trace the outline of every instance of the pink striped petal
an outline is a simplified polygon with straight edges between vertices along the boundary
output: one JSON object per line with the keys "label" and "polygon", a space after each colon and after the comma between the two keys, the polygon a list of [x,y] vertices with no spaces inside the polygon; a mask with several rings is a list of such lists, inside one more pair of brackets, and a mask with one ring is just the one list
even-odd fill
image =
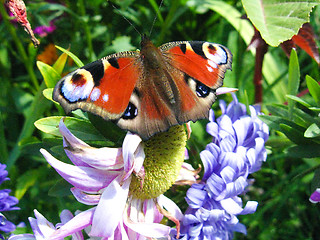
{"label": "pink striped petal", "polygon": [[79,189],[74,187],[75,188],[71,188],[70,190],[74,196],[77,200],[79,202],[88,205],[98,205],[99,202],[101,197],[101,194],[89,194],[84,192]]}
{"label": "pink striped petal", "polygon": [[[67,155],[70,159],[76,159],[78,163],[79,161],[83,162],[87,165],[97,169],[106,170],[115,170],[123,168],[123,166],[122,149],[114,148],[106,148],[108,147],[101,148],[87,147],[77,148],[73,146],[69,146],[71,150],[67,149],[65,149],[65,151]],[[76,164],[74,160],[73,162],[75,164]]]}
{"label": "pink striped petal", "polygon": [[98,170],[88,167],[79,167],[64,163],[58,160],[45,150],[41,149],[40,151],[46,159],[51,166],[67,181],[74,186],[82,190],[90,193],[99,191],[101,189],[107,186],[119,175],[119,171],[110,171]]}
{"label": "pink striped petal", "polygon": [[131,221],[125,218],[124,222],[126,226],[132,230],[133,231],[145,237],[150,238],[167,238],[169,237],[170,229],[172,229],[168,226],[162,224],[152,223],[134,223]]}
{"label": "pink striped petal", "polygon": [[128,196],[130,181],[131,183],[131,177],[126,180],[120,186],[121,177],[119,176],[106,187],[103,192],[95,213],[93,219],[91,231],[89,234],[90,236],[101,237],[111,237],[122,218]]}
{"label": "pink striped petal", "polygon": [[80,213],[66,223],[60,228],[51,234],[48,239],[53,240],[59,240],[71,235],[82,230],[86,227],[90,225],[92,222],[92,218],[96,208],[92,208],[90,209]]}
{"label": "pink striped petal", "polygon": [[[131,174],[132,173],[134,169],[135,157],[136,149],[137,151],[138,147],[142,141],[142,140],[138,135],[128,132],[124,140],[122,149],[123,153],[124,167],[124,171],[125,175],[123,177],[122,181],[126,180]],[[141,150],[139,150],[140,156],[142,155]]]}

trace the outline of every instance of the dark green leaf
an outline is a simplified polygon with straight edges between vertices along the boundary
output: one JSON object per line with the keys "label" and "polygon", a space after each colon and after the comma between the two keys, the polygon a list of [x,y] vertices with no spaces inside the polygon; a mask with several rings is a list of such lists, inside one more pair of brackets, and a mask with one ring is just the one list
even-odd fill
{"label": "dark green leaf", "polygon": [[289,125],[281,123],[279,126],[280,127],[282,132],[293,142],[297,144],[305,145],[308,144],[309,140],[304,138],[304,133],[300,128],[300,132],[297,128],[297,125],[296,125],[292,123]]}
{"label": "dark green leaf", "polygon": [[122,146],[122,143],[124,138],[126,134],[126,131],[125,131],[120,128],[114,123],[111,121],[107,121],[98,116],[94,115],[95,114],[88,113],[88,116],[90,121],[95,128],[107,139],[111,141],[117,145],[114,145],[118,147]]}
{"label": "dark green leaf", "polygon": [[309,144],[307,145],[300,145],[291,147],[287,150],[289,155],[293,157],[300,158],[311,158],[320,157],[320,149],[319,144]]}
{"label": "dark green leaf", "polygon": [[63,179],[59,179],[61,180],[57,181],[55,185],[49,190],[48,195],[54,197],[61,197],[68,196],[72,194],[70,190],[73,186],[69,183]]}

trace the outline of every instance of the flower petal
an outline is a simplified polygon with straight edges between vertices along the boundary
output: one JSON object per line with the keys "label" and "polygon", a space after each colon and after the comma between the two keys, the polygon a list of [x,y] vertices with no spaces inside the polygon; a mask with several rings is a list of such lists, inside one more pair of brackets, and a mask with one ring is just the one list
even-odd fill
{"label": "flower petal", "polygon": [[103,188],[112,182],[120,173],[116,171],[109,171],[107,172],[103,170],[99,170],[88,167],[75,166],[61,162],[55,158],[49,153],[46,150],[42,149],[40,151],[46,159],[51,166],[66,180],[74,186],[84,191],[89,192],[96,192]]}
{"label": "flower petal", "polygon": [[77,188],[74,187],[70,189],[70,190],[74,196],[77,200],[79,202],[88,205],[97,205],[99,203],[101,196],[101,194],[89,194],[84,192]]}
{"label": "flower petal", "polygon": [[129,222],[125,217],[124,221],[125,225],[129,228],[138,233],[148,238],[164,238],[169,236],[170,231],[170,227],[162,224],[152,223],[135,223]]}
{"label": "flower petal", "polygon": [[183,215],[180,209],[173,201],[162,194],[158,197],[157,201],[158,200],[159,205],[163,207],[171,214],[177,219],[181,221],[183,219]]}
{"label": "flower petal", "polygon": [[123,213],[128,196],[130,181],[131,183],[131,177],[124,181],[122,186],[120,185],[121,177],[119,176],[106,187],[103,192],[99,203],[97,207],[93,218],[91,231],[89,235],[99,237],[111,237],[120,221],[123,215]]}
{"label": "flower petal", "polygon": [[61,227],[52,233],[47,239],[54,240],[59,240],[71,235],[80,231],[91,224],[93,215],[95,212],[96,208],[92,208],[78,214],[69,221],[66,223]]}
{"label": "flower petal", "polygon": [[311,195],[309,199],[310,202],[313,203],[318,203],[320,200],[320,188],[317,188]]}
{"label": "flower petal", "polygon": [[[136,150],[137,150],[142,140],[138,135],[128,132],[124,140],[122,150],[123,157],[124,163],[124,170],[125,174],[123,177],[122,181],[126,180],[131,174],[134,169],[135,157]],[[142,155],[141,149],[138,150],[139,154],[140,158]],[[142,162],[140,161],[139,161],[140,163]]]}
{"label": "flower petal", "polygon": [[[35,236],[31,234],[20,234],[18,235],[13,235],[8,238],[8,240],[36,240]],[[38,240],[40,240],[39,238]]]}

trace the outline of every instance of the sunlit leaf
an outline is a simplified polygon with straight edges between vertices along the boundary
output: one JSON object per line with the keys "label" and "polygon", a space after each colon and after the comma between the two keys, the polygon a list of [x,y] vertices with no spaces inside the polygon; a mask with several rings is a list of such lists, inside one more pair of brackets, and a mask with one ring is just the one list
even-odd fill
{"label": "sunlit leaf", "polygon": [[39,169],[33,169],[26,172],[21,176],[18,178],[17,185],[15,193],[15,197],[16,197],[19,199],[21,199],[29,188],[34,185],[37,180],[39,177]]}
{"label": "sunlit leaf", "polygon": [[[300,71],[298,59],[296,51],[293,49],[292,49],[289,62],[289,69],[288,86],[288,90],[289,94],[294,95],[296,95],[297,94],[300,82]],[[289,118],[292,118],[292,112],[295,105],[295,101],[288,99]]]}
{"label": "sunlit leaf", "polygon": [[52,99],[53,89],[55,88],[46,88],[48,89],[44,89],[43,92],[44,97],[53,102],[59,104]]}
{"label": "sunlit leaf", "polygon": [[53,68],[61,75],[62,72],[65,66],[67,59],[68,55],[66,53],[62,53],[64,54],[61,54],[55,63],[54,62]]}
{"label": "sunlit leaf", "polygon": [[309,126],[309,128],[305,131],[304,136],[308,138],[312,138],[319,137],[320,135],[320,130],[319,126],[315,123],[313,123],[313,124]]}
{"label": "sunlit leaf", "polygon": [[78,67],[80,67],[84,66],[84,65],[80,59],[75,55],[69,51],[59,46],[56,46],[56,48],[65,53],[71,58],[72,58],[74,62],[75,62]]}
{"label": "sunlit leaf", "polygon": [[311,105],[302,99],[296,96],[290,95],[286,95],[287,98],[295,101],[308,108],[308,107],[312,106]]}
{"label": "sunlit leaf", "polygon": [[248,17],[254,25],[260,32],[263,38],[269,45],[274,46],[278,46],[282,42],[292,38],[293,35],[297,34],[299,29],[304,23],[309,21],[309,17],[311,9],[318,4],[319,4],[319,0],[251,0],[241,0]]}
{"label": "sunlit leaf", "polygon": [[45,83],[48,88],[50,88],[54,87],[57,82],[61,77],[60,75],[54,68],[47,64],[40,61],[37,61],[37,66],[41,73],[44,79]]}
{"label": "sunlit leaf", "polygon": [[[105,140],[105,138],[94,128],[90,122],[71,117],[65,117],[64,122],[68,129],[76,136],[82,140]],[[53,116],[55,117],[51,117],[43,118],[38,120],[34,123],[37,128],[42,131],[46,133],[61,137],[61,134],[58,127],[60,121],[62,117],[60,116]]]}
{"label": "sunlit leaf", "polygon": [[307,75],[306,78],[306,80],[307,86],[309,90],[311,95],[317,104],[320,105],[320,87],[318,83],[311,77]]}

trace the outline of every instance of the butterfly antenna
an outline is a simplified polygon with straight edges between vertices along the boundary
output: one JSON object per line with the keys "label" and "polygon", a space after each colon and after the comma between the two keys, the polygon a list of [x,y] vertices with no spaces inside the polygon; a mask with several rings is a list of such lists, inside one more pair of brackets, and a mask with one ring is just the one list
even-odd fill
{"label": "butterfly antenna", "polygon": [[134,24],[131,23],[129,19],[125,17],[117,7],[110,2],[112,1],[108,1],[115,10],[129,23],[140,36],[142,36],[142,35],[134,25]]}
{"label": "butterfly antenna", "polygon": [[157,10],[156,14],[154,19],[149,33],[149,37],[151,37],[151,34],[154,26],[157,19],[157,17],[160,12],[160,10],[164,1],[165,0],[161,0],[159,7]]}

